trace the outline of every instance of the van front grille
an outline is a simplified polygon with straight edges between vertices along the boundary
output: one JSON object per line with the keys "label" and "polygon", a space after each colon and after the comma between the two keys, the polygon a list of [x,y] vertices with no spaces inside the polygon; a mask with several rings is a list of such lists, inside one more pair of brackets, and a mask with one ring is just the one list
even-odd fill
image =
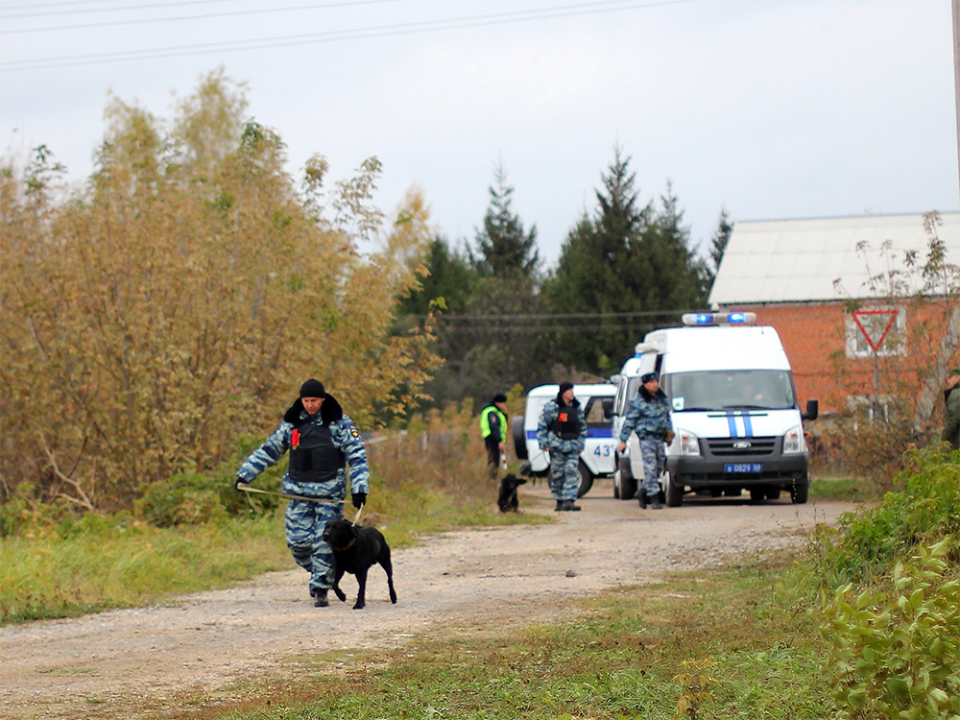
{"label": "van front grille", "polygon": [[778,437],[750,437],[748,438],[738,438],[708,439],[708,446],[712,455],[716,457],[737,456],[762,456],[774,454]]}

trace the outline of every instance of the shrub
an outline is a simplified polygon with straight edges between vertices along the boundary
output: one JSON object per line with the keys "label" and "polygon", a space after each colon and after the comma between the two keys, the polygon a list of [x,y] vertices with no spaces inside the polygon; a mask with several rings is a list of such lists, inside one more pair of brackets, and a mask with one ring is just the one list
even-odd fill
{"label": "shrub", "polygon": [[824,592],[826,622],[820,631],[831,647],[828,663],[835,698],[845,717],[861,720],[930,720],[960,717],[960,671],[956,662],[960,654],[960,580],[946,576],[949,565],[944,558],[957,549],[957,536],[950,536],[931,546],[921,545],[919,553],[908,562],[897,562],[893,575],[893,595],[889,599],[884,593],[869,589],[855,596],[852,583],[840,588],[831,603]]}
{"label": "shrub", "polygon": [[907,467],[897,478],[897,484],[903,490],[887,493],[878,505],[842,515],[835,530],[819,525],[815,538],[815,557],[824,586],[833,587],[849,582],[860,583],[867,582],[889,571],[897,559],[909,557],[920,543],[934,544],[948,535],[960,536],[960,465],[939,450],[909,451],[905,456]]}

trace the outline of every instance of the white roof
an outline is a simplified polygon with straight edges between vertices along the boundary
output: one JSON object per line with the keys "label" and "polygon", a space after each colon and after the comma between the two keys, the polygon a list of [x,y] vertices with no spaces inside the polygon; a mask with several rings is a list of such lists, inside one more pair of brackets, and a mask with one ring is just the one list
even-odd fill
{"label": "white roof", "polygon": [[[923,214],[911,214],[772,221],[736,221],[710,294],[709,303],[713,307],[735,304],[816,301],[831,301],[853,298],[883,297],[886,293],[872,292],[867,284],[868,278],[892,270],[905,271],[903,260],[906,251],[917,251],[920,266],[927,257],[929,235],[924,231]],[[960,213],[944,213],[937,233],[946,250],[946,262],[960,266]],[[864,251],[858,253],[857,247],[862,242],[866,243]],[[883,245],[889,241],[890,248],[885,251]]]}

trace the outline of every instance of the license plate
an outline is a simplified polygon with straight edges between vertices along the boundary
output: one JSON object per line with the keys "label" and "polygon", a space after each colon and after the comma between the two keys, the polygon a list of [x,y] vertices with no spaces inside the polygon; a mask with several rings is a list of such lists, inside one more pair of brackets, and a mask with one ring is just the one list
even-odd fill
{"label": "license plate", "polygon": [[761,473],[763,470],[763,465],[760,463],[738,463],[734,464],[724,464],[724,473],[735,473],[739,474],[748,473]]}

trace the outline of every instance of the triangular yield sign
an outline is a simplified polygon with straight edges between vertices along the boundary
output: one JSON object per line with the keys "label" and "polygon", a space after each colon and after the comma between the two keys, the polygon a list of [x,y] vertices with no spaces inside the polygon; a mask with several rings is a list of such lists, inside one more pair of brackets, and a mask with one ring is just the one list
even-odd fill
{"label": "triangular yield sign", "polygon": [[[863,334],[874,353],[878,352],[879,349],[896,320],[899,310],[891,309],[893,310],[870,310],[854,311],[852,315],[855,322],[858,327]],[[874,340],[871,336],[872,329],[874,336],[883,323],[866,323],[871,328],[868,330],[861,321],[861,316],[882,316],[887,315],[889,318],[878,339]]]}

